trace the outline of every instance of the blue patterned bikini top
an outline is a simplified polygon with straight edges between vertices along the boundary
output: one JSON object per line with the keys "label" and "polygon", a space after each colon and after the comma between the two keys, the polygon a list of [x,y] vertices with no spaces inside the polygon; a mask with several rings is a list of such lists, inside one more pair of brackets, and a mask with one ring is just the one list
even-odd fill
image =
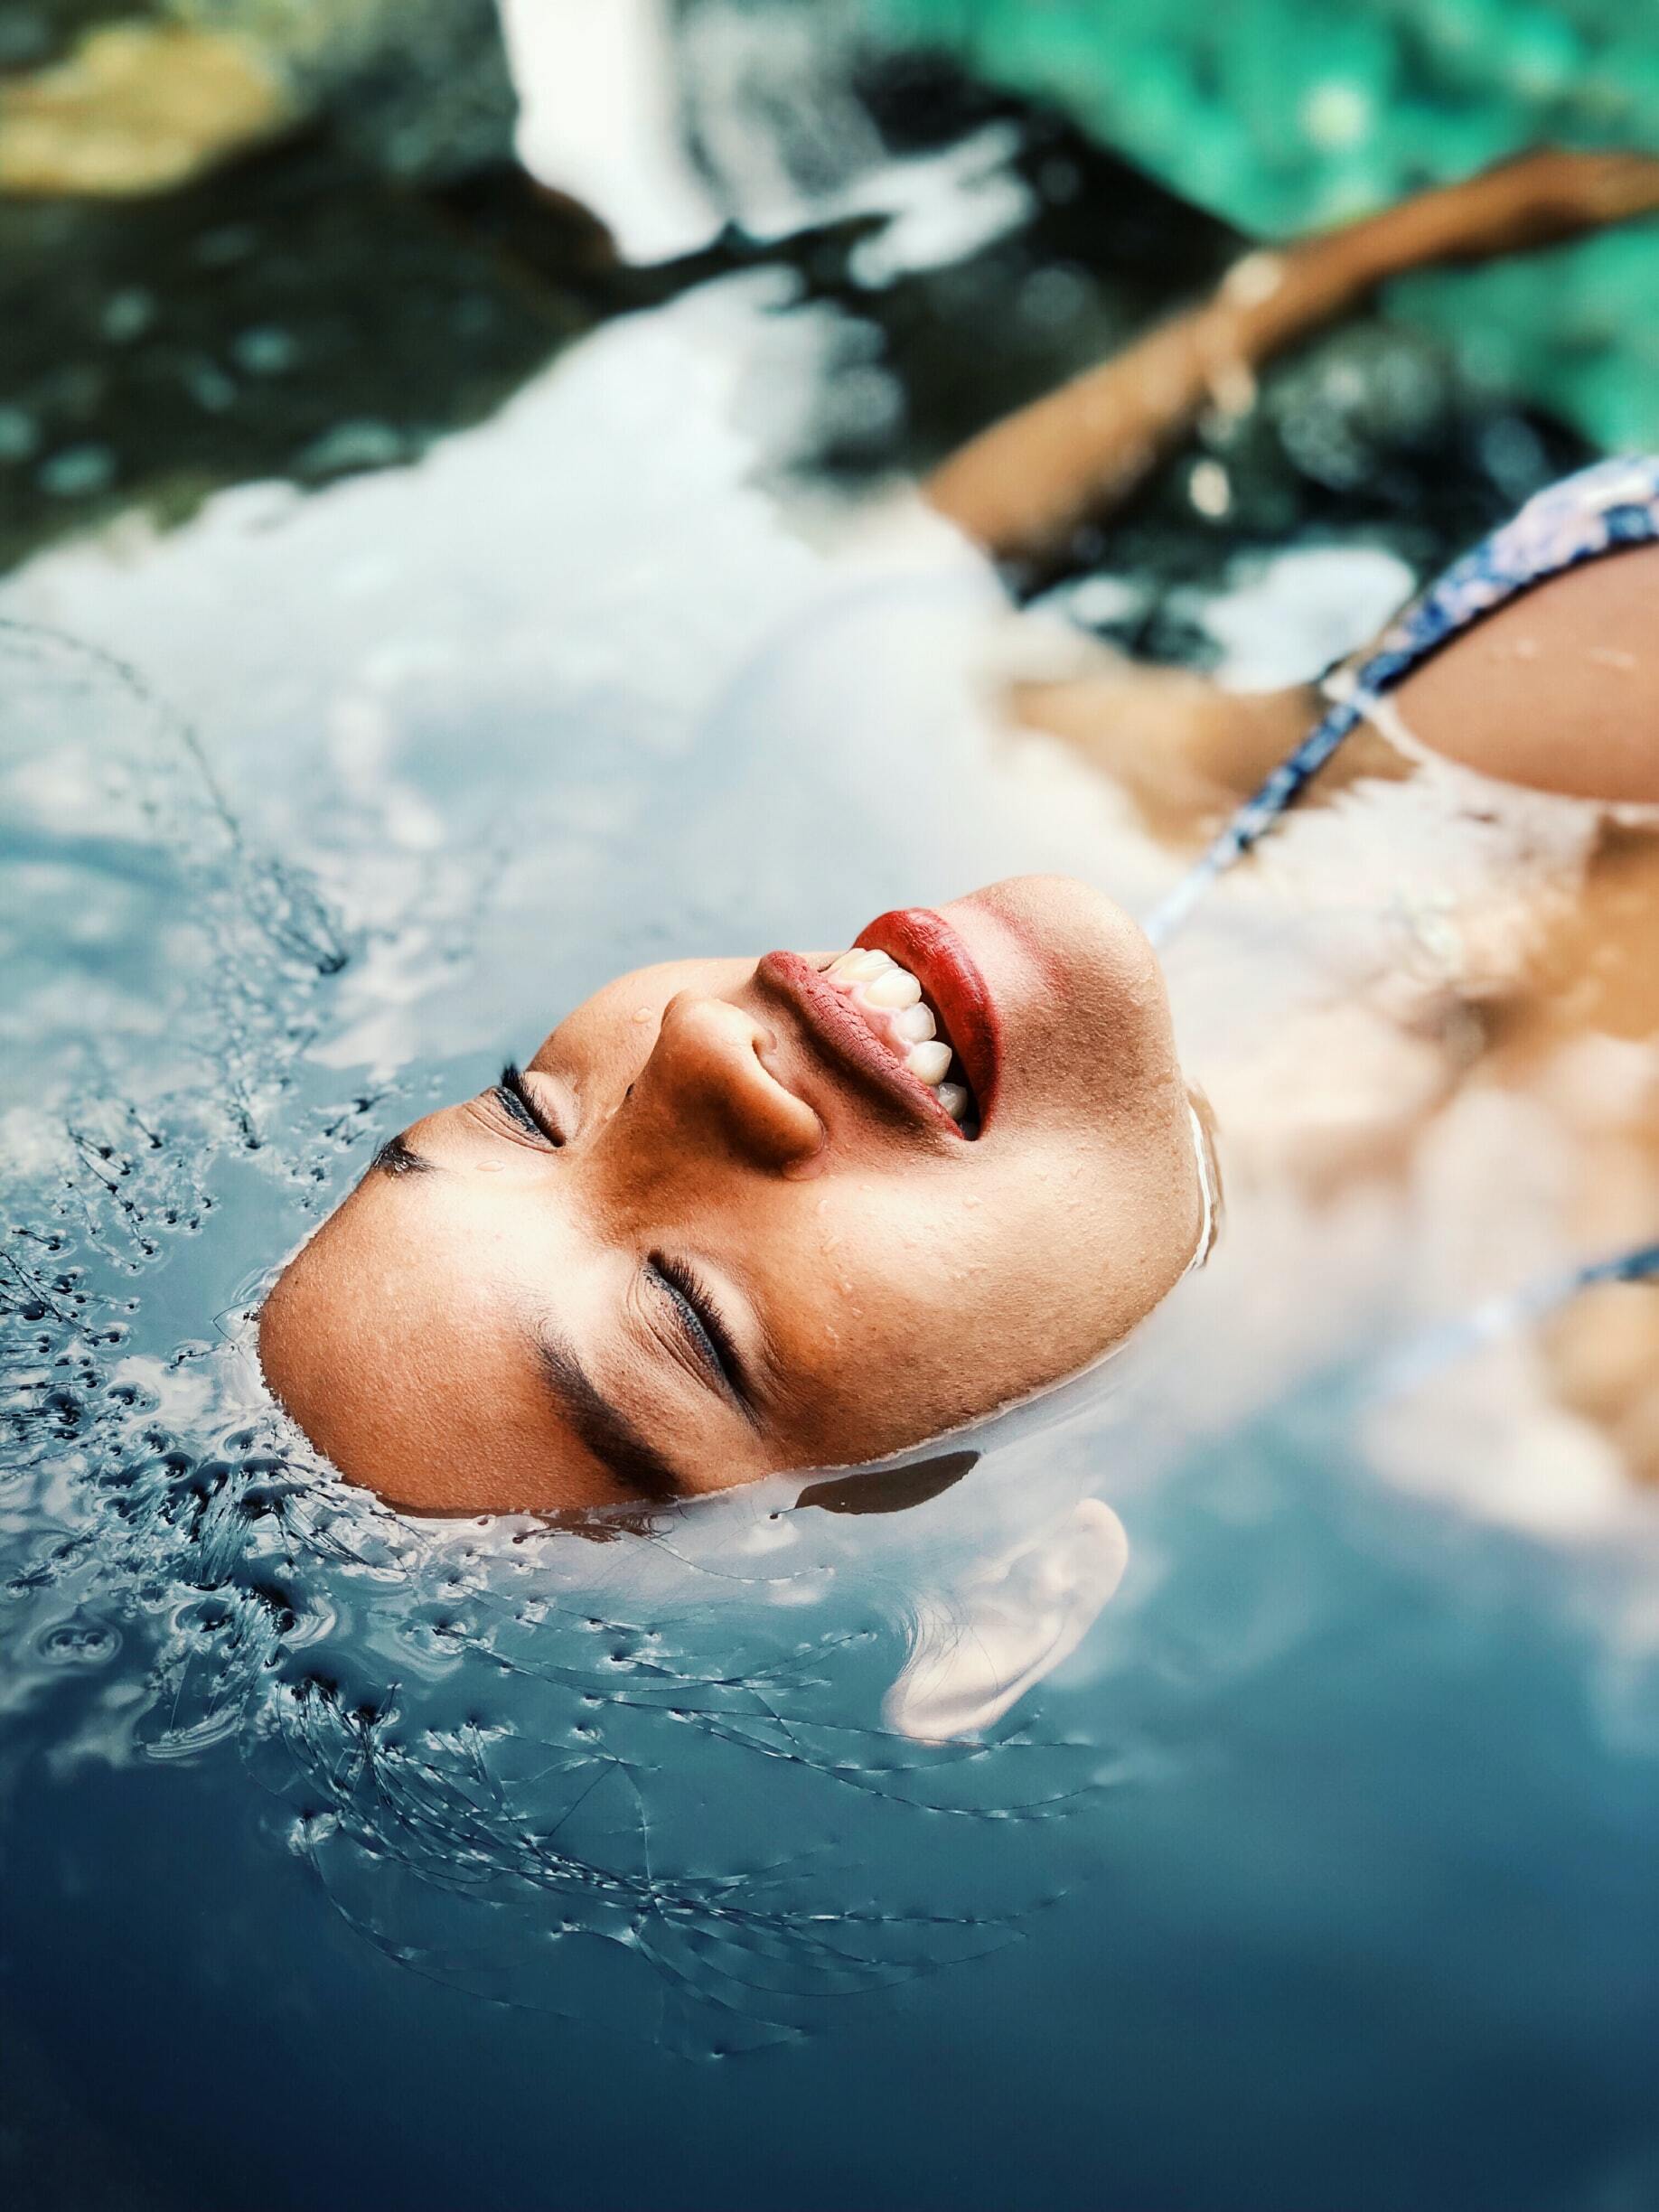
{"label": "blue patterned bikini top", "polygon": [[[1394,623],[1315,729],[1283,760],[1148,918],[1148,935],[1161,948],[1218,878],[1239,863],[1290,810],[1314,777],[1359,724],[1375,717],[1379,703],[1412,671],[1487,614],[1555,576],[1617,550],[1659,541],[1659,455],[1613,458],[1581,471],[1532,497],[1512,520],[1455,564]],[[1498,1300],[1449,1329],[1436,1331],[1398,1365],[1396,1381],[1551,1309],[1582,1289],[1604,1281],[1659,1279],[1658,1242],[1585,1264]]]}
{"label": "blue patterned bikini top", "polygon": [[1454,565],[1391,626],[1372,655],[1345,683],[1340,699],[1240,809],[1202,858],[1154,912],[1145,926],[1155,945],[1166,943],[1214,881],[1242,860],[1294,805],[1310,782],[1383,698],[1424,662],[1486,615],[1551,577],[1613,551],[1659,540],[1659,455],[1606,460],[1550,487],[1528,501],[1512,520]]}

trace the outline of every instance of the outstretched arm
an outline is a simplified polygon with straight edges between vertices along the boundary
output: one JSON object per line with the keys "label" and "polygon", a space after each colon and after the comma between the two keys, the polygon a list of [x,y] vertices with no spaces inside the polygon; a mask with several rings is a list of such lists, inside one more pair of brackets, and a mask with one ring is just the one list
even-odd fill
{"label": "outstretched arm", "polygon": [[1120,354],[983,432],[943,464],[925,487],[932,503],[998,557],[1039,558],[1053,552],[1081,522],[1122,501],[1210,406],[1240,412],[1253,399],[1255,374],[1272,356],[1355,307],[1388,278],[1435,264],[1477,261],[1551,244],[1659,208],[1659,160],[1638,155],[1543,151],[1520,157],[1459,184],[1424,192],[1373,217],[1285,247],[1255,250],[1235,264],[1209,300],[1157,329]]}
{"label": "outstretched arm", "polygon": [[[1124,499],[1209,405],[1249,406],[1257,369],[1274,353],[1355,305],[1384,278],[1436,262],[1470,261],[1549,243],[1659,208],[1659,160],[1624,155],[1538,153],[1282,251],[1259,250],[1237,263],[1212,298],[1097,368],[984,432],[942,465],[925,488],[932,502],[998,557],[1036,558],[1053,552],[1079,522]],[[1549,670],[1551,713],[1525,712],[1517,682],[1537,689],[1540,667],[1504,668],[1507,635],[1447,654],[1409,704],[1422,742],[1514,780],[1620,798],[1648,796],[1659,773],[1659,751],[1641,744],[1631,724],[1626,630],[1645,613],[1605,576],[1597,583],[1528,595],[1524,656]],[[1255,788],[1317,717],[1323,702],[1311,684],[1268,693],[1230,693],[1187,671],[1141,667],[1101,647],[1087,672],[1018,689],[1009,702],[1019,719],[1063,736],[1137,797],[1156,830],[1188,838]],[[1343,753],[1344,773],[1400,773],[1401,757],[1367,733],[1356,733]]]}

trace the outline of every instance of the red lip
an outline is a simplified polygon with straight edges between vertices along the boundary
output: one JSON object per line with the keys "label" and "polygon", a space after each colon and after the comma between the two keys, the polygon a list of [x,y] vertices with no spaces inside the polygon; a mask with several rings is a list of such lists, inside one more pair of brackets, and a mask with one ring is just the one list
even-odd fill
{"label": "red lip", "polygon": [[876,918],[856,940],[856,945],[883,951],[914,974],[939,1015],[972,1088],[982,1127],[988,1125],[994,1108],[1000,1071],[1001,1038],[996,1007],[985,978],[960,938],[937,912],[926,909],[893,910]]}
{"label": "red lip", "polygon": [[876,1036],[847,998],[811,963],[796,952],[773,951],[757,963],[756,980],[787,1003],[816,1045],[890,1104],[937,1131],[961,1140],[962,1130],[942,1106],[934,1092],[920,1082]]}
{"label": "red lip", "polygon": [[[974,1094],[981,1130],[989,1122],[997,1094],[1000,1068],[1000,1033],[995,1003],[984,977],[955,931],[933,909],[890,910],[872,922],[855,941],[856,946],[884,951],[914,974],[940,1018]],[[867,1084],[929,1125],[963,1141],[964,1131],[941,1104],[934,1091],[919,1081],[875,1035],[847,998],[812,964],[796,953],[773,951],[757,964],[757,979],[789,1003],[818,1042]]]}

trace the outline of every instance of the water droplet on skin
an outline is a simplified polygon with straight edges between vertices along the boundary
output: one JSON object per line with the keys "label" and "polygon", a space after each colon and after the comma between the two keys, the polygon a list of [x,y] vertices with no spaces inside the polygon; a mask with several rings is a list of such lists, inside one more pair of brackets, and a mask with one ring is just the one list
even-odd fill
{"label": "water droplet on skin", "polygon": [[1261,304],[1279,289],[1284,280],[1284,263],[1280,257],[1270,251],[1259,250],[1247,255],[1232,267],[1223,281],[1223,293],[1232,305],[1249,307]]}
{"label": "water droplet on skin", "polygon": [[1189,498],[1195,511],[1209,520],[1219,519],[1226,514],[1232,505],[1232,488],[1226,472],[1217,461],[1205,459],[1197,463],[1191,471],[1188,481]]}

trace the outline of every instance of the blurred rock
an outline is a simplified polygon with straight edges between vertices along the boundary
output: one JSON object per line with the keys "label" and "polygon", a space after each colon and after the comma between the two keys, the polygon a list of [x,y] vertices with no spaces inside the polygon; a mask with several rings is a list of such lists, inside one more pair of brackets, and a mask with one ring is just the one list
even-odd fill
{"label": "blurred rock", "polygon": [[231,151],[242,151],[286,130],[296,114],[281,76],[252,43],[240,39],[171,25],[138,22],[102,26],[86,34],[69,57],[43,70],[0,82],[0,191],[7,194],[120,196],[160,191],[186,181]]}
{"label": "blurred rock", "polygon": [[511,154],[517,106],[494,0],[154,0],[89,9],[84,0],[35,0],[0,35],[0,69],[20,72],[0,82],[0,191],[38,193],[137,193],[166,189],[294,126],[326,118],[333,136],[370,166],[397,178],[445,181]]}
{"label": "blurred rock", "polygon": [[217,485],[250,479],[320,476],[408,459],[445,430],[484,416],[599,311],[557,276],[557,223],[545,223],[547,267],[534,283],[445,208],[390,185],[328,142],[311,138],[241,163],[189,188],[154,199],[121,202],[0,201],[0,566],[8,566],[47,538],[138,501],[162,522],[180,519]]}

